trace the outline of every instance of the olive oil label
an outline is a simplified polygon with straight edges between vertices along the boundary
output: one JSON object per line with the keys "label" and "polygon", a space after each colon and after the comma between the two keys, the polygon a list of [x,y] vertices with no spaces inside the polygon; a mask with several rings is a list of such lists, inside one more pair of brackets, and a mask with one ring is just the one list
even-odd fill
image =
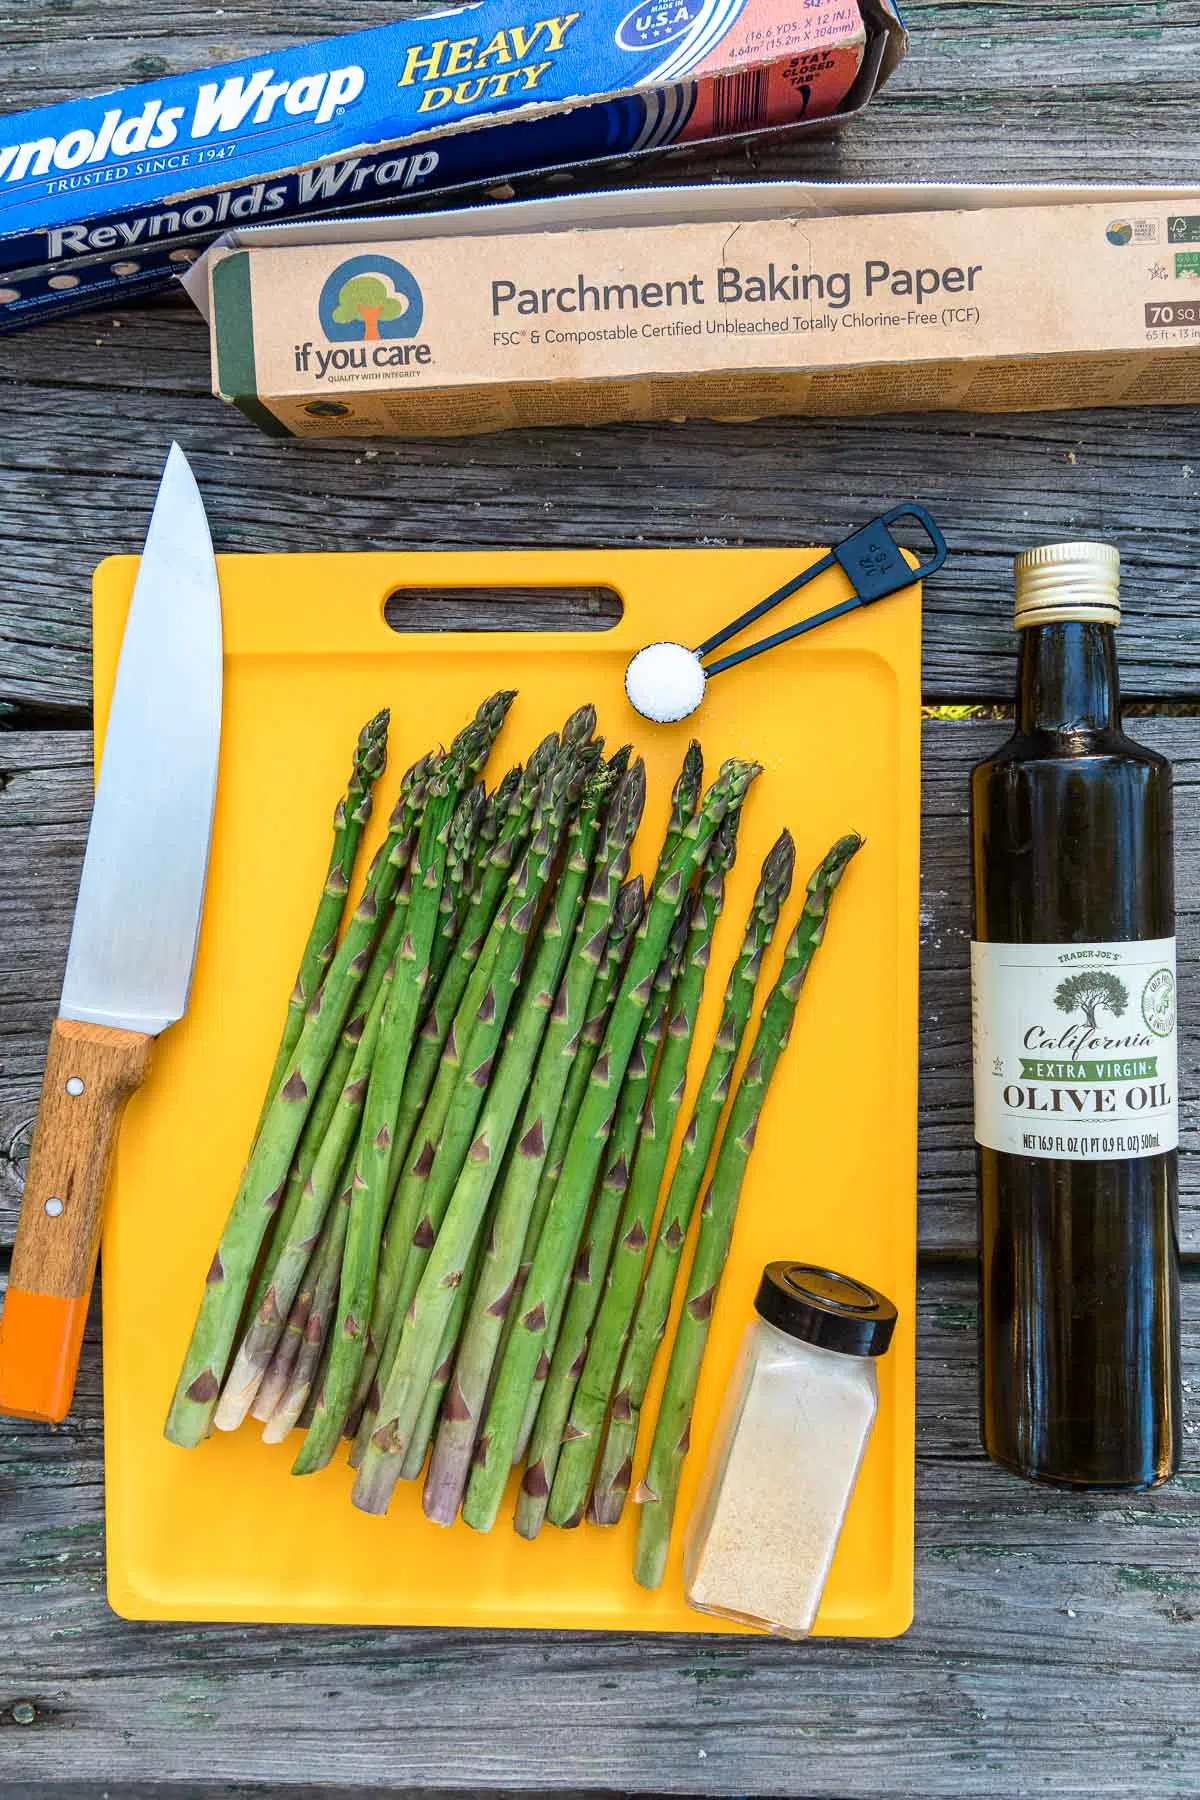
{"label": "olive oil label", "polygon": [[1175,942],[1174,938],[1097,944],[972,943],[972,986],[975,1141],[1009,1154],[1059,1160],[1093,1161],[1150,1157],[1178,1147]]}

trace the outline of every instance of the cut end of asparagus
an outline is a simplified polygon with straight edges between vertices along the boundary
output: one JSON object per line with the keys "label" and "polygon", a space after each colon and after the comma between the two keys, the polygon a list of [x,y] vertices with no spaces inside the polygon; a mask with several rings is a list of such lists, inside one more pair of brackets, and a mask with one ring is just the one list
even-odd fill
{"label": "cut end of asparagus", "polygon": [[610,1527],[619,1523],[623,1512],[625,1495],[610,1490],[603,1495],[594,1494],[589,1504],[588,1521],[602,1527]]}
{"label": "cut end of asparagus", "polygon": [[634,1570],[635,1579],[641,1587],[650,1591],[658,1589],[662,1584],[665,1575],[668,1547],[666,1543],[660,1545],[656,1544],[645,1550],[639,1545]]}
{"label": "cut end of asparagus", "polygon": [[287,1417],[276,1414],[264,1423],[261,1438],[263,1443],[271,1446],[284,1443],[294,1427],[294,1421]]}
{"label": "cut end of asparagus", "polygon": [[358,1470],[351,1494],[351,1501],[356,1509],[377,1517],[386,1516],[395,1486],[395,1472],[388,1458],[373,1458],[369,1466]]}
{"label": "cut end of asparagus", "polygon": [[427,1480],[423,1495],[423,1508],[424,1516],[434,1523],[446,1528],[452,1527],[458,1516],[458,1496],[456,1492],[448,1492],[440,1485]]}

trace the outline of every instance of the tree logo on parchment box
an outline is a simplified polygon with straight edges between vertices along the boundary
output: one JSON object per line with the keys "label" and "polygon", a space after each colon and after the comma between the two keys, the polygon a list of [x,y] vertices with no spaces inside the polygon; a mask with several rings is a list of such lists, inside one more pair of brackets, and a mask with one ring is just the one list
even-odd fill
{"label": "tree logo on parchment box", "polygon": [[1102,969],[1080,971],[1064,979],[1055,990],[1054,1001],[1059,1010],[1069,1015],[1079,1011],[1091,1030],[1098,1029],[1098,1013],[1102,1009],[1108,1012],[1114,1019],[1122,1016],[1126,1009],[1129,997],[1125,985],[1110,971]]}
{"label": "tree logo on parchment box", "polygon": [[420,287],[410,270],[394,259],[367,254],[351,258],[336,267],[322,286],[318,307],[321,330],[331,342],[376,342],[388,339],[416,337],[421,327],[425,308]]}

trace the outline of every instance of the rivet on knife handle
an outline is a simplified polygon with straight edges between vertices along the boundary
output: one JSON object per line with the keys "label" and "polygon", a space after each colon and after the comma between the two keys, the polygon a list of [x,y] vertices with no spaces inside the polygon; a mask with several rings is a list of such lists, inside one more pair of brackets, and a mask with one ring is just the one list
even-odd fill
{"label": "rivet on knife handle", "polygon": [[0,1330],[0,1413],[57,1421],[65,1417],[73,1397],[82,1336],[97,1257],[103,1204],[115,1134],[126,1101],[145,1079],[154,1039],[143,1034],[59,1018],[53,1026]]}

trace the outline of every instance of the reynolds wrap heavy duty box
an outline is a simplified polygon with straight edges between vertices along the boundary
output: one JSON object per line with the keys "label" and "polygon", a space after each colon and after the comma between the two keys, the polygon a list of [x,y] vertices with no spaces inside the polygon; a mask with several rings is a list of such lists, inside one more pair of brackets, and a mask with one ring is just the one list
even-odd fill
{"label": "reynolds wrap heavy duty box", "polygon": [[905,37],[891,0],[646,0],[583,0],[555,9],[521,9],[514,0],[486,0],[478,5],[428,13],[354,34],[0,119],[0,331],[45,317],[167,287],[217,234],[233,224],[379,208],[410,210],[421,197],[703,141],[826,123],[862,107],[904,53]]}
{"label": "reynolds wrap heavy duty box", "polygon": [[214,389],[266,430],[299,436],[449,435],[531,424],[930,410],[1010,411],[1200,401],[1200,193],[1176,189],[1023,189],[779,183],[575,196],[411,221],[421,235],[373,236],[369,222],[340,221],[306,244],[303,228],[245,233],[216,247],[188,285],[211,316]]}

